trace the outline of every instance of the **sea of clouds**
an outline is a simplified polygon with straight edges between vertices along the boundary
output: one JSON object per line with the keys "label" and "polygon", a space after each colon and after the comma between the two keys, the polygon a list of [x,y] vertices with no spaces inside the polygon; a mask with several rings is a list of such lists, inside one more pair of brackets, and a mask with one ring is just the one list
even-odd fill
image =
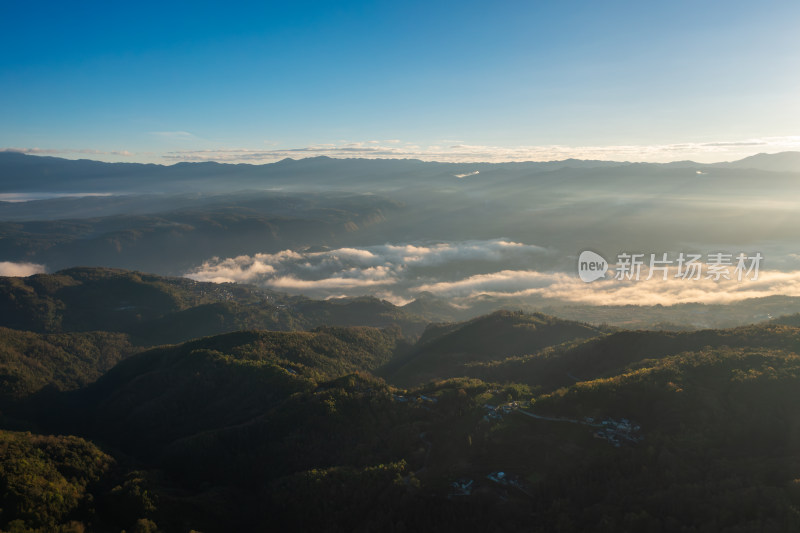
{"label": "sea of clouds", "polygon": [[480,241],[466,241],[454,243],[402,244],[387,244],[358,248],[342,248],[320,251],[297,251],[287,250],[272,254],[245,255],[231,258],[212,258],[186,275],[198,281],[251,283],[277,290],[319,298],[354,296],[369,294],[397,303],[411,301],[426,286],[457,276],[470,276],[497,269],[497,265],[511,265],[517,268],[526,268],[548,253],[544,248],[500,239]]}
{"label": "sea of clouds", "polygon": [[545,269],[538,267],[553,262],[546,259],[555,252],[542,247],[501,239],[492,240],[437,243],[387,244],[357,248],[343,248],[319,251],[299,251],[287,250],[272,254],[245,255],[231,258],[212,258],[185,275],[198,281],[250,283],[292,294],[302,294],[315,298],[349,297],[371,295],[399,304],[407,303],[423,292],[431,293],[459,306],[466,305],[476,298],[489,297],[530,302],[562,302],[595,305],[668,305],[691,302],[732,303],[750,298],[778,295],[800,296],[800,270],[760,270],[757,279],[709,279],[691,280],[676,278],[671,273],[665,281],[660,275],[648,280],[646,267],[639,281],[613,279],[613,264],[608,279],[586,284],[578,278],[576,271]]}

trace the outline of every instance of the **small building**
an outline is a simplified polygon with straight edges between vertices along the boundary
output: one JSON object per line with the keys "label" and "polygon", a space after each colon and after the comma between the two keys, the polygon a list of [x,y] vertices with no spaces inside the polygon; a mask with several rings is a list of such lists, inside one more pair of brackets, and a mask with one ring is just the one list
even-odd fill
{"label": "small building", "polygon": [[473,487],[474,483],[472,479],[460,479],[451,483],[452,490],[450,494],[452,496],[469,496],[472,492]]}

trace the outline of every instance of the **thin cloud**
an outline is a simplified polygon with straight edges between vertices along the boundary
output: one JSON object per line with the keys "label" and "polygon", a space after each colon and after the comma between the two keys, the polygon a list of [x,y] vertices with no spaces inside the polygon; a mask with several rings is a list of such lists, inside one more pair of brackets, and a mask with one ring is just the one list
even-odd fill
{"label": "thin cloud", "polygon": [[283,276],[274,278],[265,281],[265,285],[277,289],[298,291],[313,290],[317,291],[322,290],[338,290],[390,285],[394,284],[396,280],[390,278],[384,279],[369,279],[354,277],[337,277],[325,278],[317,280],[304,280],[296,278],[292,276]]}
{"label": "thin cloud", "polygon": [[69,148],[57,149],[49,148],[45,149],[36,147],[30,148],[23,148],[10,147],[6,148],[0,148],[0,152],[7,152],[37,155],[79,154],[100,155],[132,156],[136,154],[126,150],[104,151],[95,149],[77,149]]}
{"label": "thin cloud", "polygon": [[39,147],[25,148],[9,147],[7,148],[0,148],[0,152],[5,152],[18,153],[39,155],[43,155],[61,153],[65,150],[48,149],[38,148]]}
{"label": "thin cloud", "polygon": [[166,139],[177,140],[194,140],[198,138],[191,133],[186,131],[154,131],[152,132],[148,132],[148,134],[158,137]]}
{"label": "thin cloud", "polygon": [[445,146],[435,145],[424,146],[394,140],[386,141],[346,142],[311,145],[304,147],[264,150],[232,149],[179,150],[165,153],[163,159],[171,162],[190,161],[245,162],[266,163],[300,155],[309,157],[320,156],[339,158],[362,158],[417,159],[427,161],[454,162],[501,162],[548,161],[572,159],[623,161],[669,162],[678,159],[693,159],[708,162],[753,155],[747,148],[758,147],[760,151],[773,151],[800,150],[800,136],[788,136],[699,143],[684,143],[649,145],[581,146],[554,145],[509,147],[456,143]]}
{"label": "thin cloud", "polygon": [[[358,142],[346,141],[280,149],[259,149],[237,148],[172,150],[161,154],[161,159],[167,163],[188,162],[252,163],[257,164],[269,163],[289,158],[316,157],[382,159],[412,159],[456,163],[547,161],[574,159],[609,161],[669,162],[677,160],[693,160],[706,163],[739,159],[753,154],[753,148],[769,153],[800,150],[800,135],[712,142],[645,145],[583,146],[551,145],[527,146],[504,146],[482,145],[448,141],[445,146],[437,145],[424,146],[395,139]],[[40,155],[67,155],[72,154],[105,155],[121,157],[152,156],[151,152],[132,152],[128,150],[105,151],[96,149],[21,147],[4,147],[0,152],[13,152]],[[155,131],[148,133],[165,141],[200,141],[198,137],[188,131]]]}
{"label": "thin cloud", "polygon": [[764,141],[742,141],[740,142],[726,142],[706,143],[701,146],[708,147],[727,147],[750,146],[763,146],[769,144]]}
{"label": "thin cloud", "polygon": [[459,174],[455,174],[454,177],[459,178],[461,178],[460,179],[480,174],[478,173],[480,172],[476,170],[471,172]]}

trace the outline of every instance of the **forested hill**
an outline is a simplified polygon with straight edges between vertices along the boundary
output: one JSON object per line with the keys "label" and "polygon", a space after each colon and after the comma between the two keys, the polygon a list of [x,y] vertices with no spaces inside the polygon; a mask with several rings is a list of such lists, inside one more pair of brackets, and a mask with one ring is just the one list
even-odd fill
{"label": "forested hill", "polygon": [[51,274],[41,274],[24,278],[0,277],[0,324],[12,328],[37,332],[113,331],[130,334],[133,342],[139,345],[150,345],[179,342],[202,336],[245,329],[301,330],[323,325],[357,325],[381,327],[397,327],[413,338],[423,331],[426,320],[384,301],[369,297],[323,301],[287,295],[246,285],[205,283],[185,278],[173,278],[115,269],[95,268],[74,268]]}
{"label": "forested hill", "polygon": [[[675,531],[782,532],[800,529],[800,332],[791,319],[725,330],[685,331],[629,331],[597,327],[543,315],[504,311],[459,323],[430,325],[415,342],[386,314],[387,327],[323,326],[304,331],[239,330],[148,349],[131,341],[152,324],[176,324],[207,306],[287,306],[286,317],[300,309],[313,310],[321,320],[346,320],[332,308],[246,287],[216,286],[237,296],[234,303],[204,284],[118,271],[81,269],[4,282],[6,308],[53,310],[36,332],[0,328],[0,411],[0,531],[299,531]],[[142,316],[94,312],[77,294],[89,295],[106,311],[127,302]],[[63,331],[114,325],[120,331]],[[294,304],[265,303],[267,297]]]}
{"label": "forested hill", "polygon": [[414,351],[405,357],[399,357],[381,370],[381,375],[393,382],[406,385],[420,384],[433,379],[442,379],[453,376],[469,375],[468,367],[478,362],[503,360],[509,357],[531,354],[549,346],[603,335],[605,330],[582,323],[564,320],[540,314],[528,314],[520,312],[500,311],[462,323],[430,325],[422,335]]}

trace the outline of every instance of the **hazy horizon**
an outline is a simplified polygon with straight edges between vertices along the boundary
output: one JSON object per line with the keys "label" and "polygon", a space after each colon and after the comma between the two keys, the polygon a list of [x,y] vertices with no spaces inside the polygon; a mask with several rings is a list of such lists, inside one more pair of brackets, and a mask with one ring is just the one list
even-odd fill
{"label": "hazy horizon", "polygon": [[[645,163],[661,164],[680,163],[697,163],[703,165],[710,165],[736,162],[756,156],[778,155],[788,153],[800,153],[800,136],[771,141],[761,140],[729,144],[737,147],[737,152],[729,152],[729,157],[722,159],[712,157],[723,157],[712,151],[698,159],[673,158],[653,159],[621,159],[613,157],[624,155],[624,151],[615,151],[623,147],[598,147],[572,149],[567,147],[537,147],[530,152],[538,151],[545,152],[551,149],[554,158],[524,159],[524,155],[503,159],[501,155],[496,159],[459,159],[458,153],[435,159],[436,155],[420,153],[402,153],[395,155],[384,153],[377,155],[367,150],[360,152],[353,150],[357,155],[337,154],[335,149],[321,148],[308,155],[301,155],[306,149],[289,149],[266,152],[242,151],[242,159],[209,156],[193,159],[169,161],[137,161],[104,157],[106,154],[84,151],[32,148],[2,147],[0,153],[15,153],[37,157],[52,157],[73,161],[90,161],[110,163],[130,163],[151,164],[168,167],[184,163],[198,163],[211,162],[223,164],[242,164],[256,166],[268,165],[285,161],[296,161],[323,157],[332,159],[351,160],[409,160],[430,163],[474,164],[531,163],[557,163],[572,160],[591,162],[624,163],[628,164]],[[780,148],[768,151],[761,151],[770,145],[774,141]],[[739,146],[758,146],[757,149],[739,151]],[[675,153],[674,149],[663,147],[665,151]],[[713,147],[719,143],[708,143]],[[251,153],[258,157],[247,157]],[[604,157],[604,149],[609,151]],[[264,160],[259,159],[263,154]],[[636,147],[624,147],[631,149]]]}

